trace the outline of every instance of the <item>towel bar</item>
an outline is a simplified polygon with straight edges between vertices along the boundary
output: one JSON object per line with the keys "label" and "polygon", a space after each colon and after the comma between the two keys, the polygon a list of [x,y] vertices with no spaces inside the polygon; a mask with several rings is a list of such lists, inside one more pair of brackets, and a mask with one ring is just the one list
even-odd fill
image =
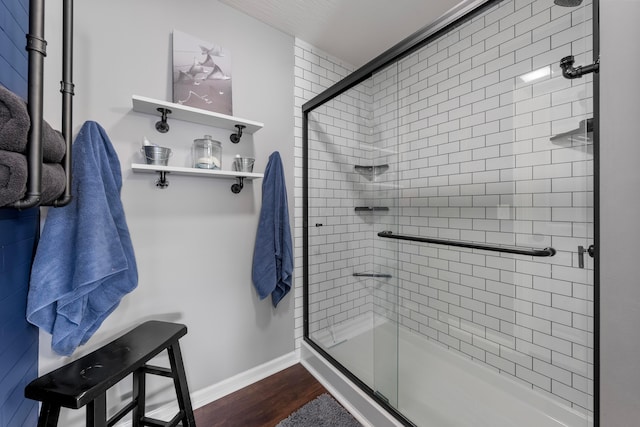
{"label": "towel bar", "polygon": [[[26,47],[28,54],[28,99],[27,106],[32,125],[29,134],[27,153],[28,166],[27,190],[23,199],[6,206],[21,210],[30,208],[40,205],[42,196],[42,156],[43,88],[44,60],[47,42],[44,38],[44,27],[45,4],[44,0],[29,0],[29,30]],[[63,135],[66,143],[66,152],[63,165],[65,172],[66,186],[63,195],[51,204],[55,207],[61,207],[67,205],[71,200],[71,155],[72,105],[73,88],[72,77],[72,52],[73,0],[63,0],[63,78],[61,82]]]}
{"label": "towel bar", "polygon": [[490,251],[508,253],[534,256],[537,257],[550,257],[556,255],[556,249],[549,247],[542,249],[530,249],[515,247],[510,247],[462,241],[447,240],[432,238],[394,234],[390,231],[383,231],[378,233],[378,237],[418,242],[437,244],[458,247],[486,250]]}

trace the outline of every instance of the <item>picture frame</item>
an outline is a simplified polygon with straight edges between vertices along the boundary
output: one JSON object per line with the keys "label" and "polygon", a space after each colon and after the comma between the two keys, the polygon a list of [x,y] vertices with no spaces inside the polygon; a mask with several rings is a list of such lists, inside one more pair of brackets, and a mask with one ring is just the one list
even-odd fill
{"label": "picture frame", "polygon": [[231,56],[228,50],[215,44],[178,30],[174,30],[172,36],[173,103],[185,105],[227,115],[233,115],[232,94]]}

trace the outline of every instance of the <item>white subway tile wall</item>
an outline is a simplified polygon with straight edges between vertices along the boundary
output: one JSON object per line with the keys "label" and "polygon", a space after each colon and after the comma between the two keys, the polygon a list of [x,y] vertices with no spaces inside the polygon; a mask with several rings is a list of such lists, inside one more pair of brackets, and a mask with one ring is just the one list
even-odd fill
{"label": "white subway tile wall", "polygon": [[[303,191],[302,112],[301,108],[303,104],[353,72],[355,68],[299,39],[295,39],[294,54],[294,64],[295,172],[294,202],[295,206],[294,233],[295,265],[294,277],[295,313],[295,335],[296,349],[300,347],[303,335]],[[341,188],[344,184],[336,179],[331,183],[325,182],[330,167],[332,173],[340,171],[344,166],[325,157],[326,153],[321,154],[310,150],[310,156],[319,161],[323,156],[325,167],[321,170],[316,167],[309,171],[309,177],[316,186],[310,186],[309,194],[317,203],[321,203],[323,198],[329,207],[314,206],[314,214],[319,215],[321,210],[332,209],[341,209],[335,204],[346,197],[337,197],[345,194],[348,190]],[[331,245],[335,245],[335,251],[328,251],[321,255],[317,253],[313,256],[325,257],[328,263],[334,263],[330,272],[325,269],[321,272],[319,264],[309,268],[309,274],[314,283],[320,283],[328,274],[337,275],[348,261],[341,258],[340,249],[353,245],[348,240],[340,241],[337,233],[331,236],[309,233],[314,243],[329,240]],[[334,215],[323,215],[327,218],[323,224],[347,235],[349,224],[341,222],[342,216],[349,216],[346,212],[341,216],[339,211]],[[339,123],[331,128],[338,133],[343,140],[353,139],[353,132],[348,121],[339,117],[331,117]],[[321,296],[329,290],[334,283],[330,281],[315,292],[315,296],[309,300],[313,307],[328,306],[328,302],[322,302]],[[357,283],[349,277],[339,279],[331,279],[354,289]],[[312,232],[316,229],[315,224],[321,223],[317,218],[311,217]],[[327,326],[327,317],[322,323]]]}
{"label": "white subway tile wall", "polygon": [[[476,360],[577,410],[590,413],[593,403],[593,263],[585,256],[585,268],[579,268],[577,246],[589,247],[593,238],[593,158],[591,142],[569,138],[550,140],[553,136],[573,129],[593,113],[591,76],[570,80],[562,78],[559,59],[573,53],[577,64],[592,63],[591,6],[568,8],[554,6],[551,0],[512,0],[500,2],[309,114],[309,173],[310,333],[317,332],[369,311],[390,318],[461,355]],[[302,287],[302,159],[301,104],[349,73],[352,68],[296,39],[296,286]],[[383,239],[376,234],[384,230],[413,235],[540,248],[552,246],[559,252],[552,258],[538,258]],[[296,339],[302,336],[302,289],[296,291]],[[353,166],[390,166],[386,172],[372,176],[357,172]],[[352,277],[356,273],[390,273],[392,279]],[[389,211],[355,212],[355,207],[387,207]]]}

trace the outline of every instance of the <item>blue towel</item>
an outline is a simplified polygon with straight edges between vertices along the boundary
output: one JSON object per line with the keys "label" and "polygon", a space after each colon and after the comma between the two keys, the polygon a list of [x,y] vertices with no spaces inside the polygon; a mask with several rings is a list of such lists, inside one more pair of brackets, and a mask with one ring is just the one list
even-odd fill
{"label": "blue towel", "polygon": [[275,151],[270,157],[265,172],[262,187],[262,203],[253,258],[252,279],[261,300],[271,294],[273,306],[276,307],[280,300],[289,292],[292,283],[293,263],[291,231],[290,230],[287,197],[283,168],[279,152]]}
{"label": "blue towel", "polygon": [[120,196],[122,181],[120,164],[115,151],[104,129],[96,122],[86,121],[82,127],[73,145],[72,154],[72,167],[73,179],[71,203],[64,207],[49,210],[33,263],[27,306],[27,321],[52,334],[52,349],[62,355],[71,355],[79,345],[86,343],[106,318],[118,305],[122,297],[137,286],[137,266]]}

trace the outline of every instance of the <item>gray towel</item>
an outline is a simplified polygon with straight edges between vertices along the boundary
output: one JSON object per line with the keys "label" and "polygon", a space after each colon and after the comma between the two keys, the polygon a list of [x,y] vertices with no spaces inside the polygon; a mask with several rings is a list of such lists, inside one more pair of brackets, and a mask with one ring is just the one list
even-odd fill
{"label": "gray towel", "polygon": [[24,153],[27,143],[28,132],[30,127],[30,121],[25,101],[21,98],[0,84],[0,149],[20,153]]}
{"label": "gray towel", "polygon": [[[8,205],[21,199],[25,196],[26,192],[27,178],[28,173],[26,157],[21,154],[8,151],[0,150],[0,207]],[[56,164],[44,163],[42,170],[41,204],[49,204],[61,196],[65,189],[66,183],[66,177],[65,172],[61,164]]]}
{"label": "gray towel", "polygon": [[49,205],[61,196],[65,189],[66,185],[66,177],[64,169],[61,164],[55,163],[44,163],[42,173],[41,205]]}
{"label": "gray towel", "polygon": [[66,152],[66,143],[62,134],[62,133],[54,129],[45,121],[43,121],[42,129],[43,135],[43,161],[46,163],[60,163],[62,160]]}
{"label": "gray towel", "polygon": [[[24,100],[0,84],[0,150],[10,151],[25,154],[28,138],[28,134],[31,124],[26,104]],[[66,151],[66,143],[61,133],[53,128],[45,121],[43,121],[42,129],[43,151],[43,161],[47,163],[60,163],[64,156]]]}
{"label": "gray towel", "polygon": [[0,150],[0,207],[17,201],[23,198],[26,192],[27,174],[27,161],[25,156],[21,154],[8,151]]}

